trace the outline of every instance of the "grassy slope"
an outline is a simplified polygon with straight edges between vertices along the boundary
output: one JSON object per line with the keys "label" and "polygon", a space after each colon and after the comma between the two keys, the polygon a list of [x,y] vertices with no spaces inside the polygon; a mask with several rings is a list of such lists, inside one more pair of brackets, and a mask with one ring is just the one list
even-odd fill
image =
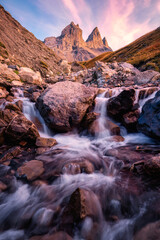
{"label": "grassy slope", "polygon": [[111,62],[115,61],[122,62],[128,62],[141,69],[141,70],[152,69],[157,70],[155,71],[160,71],[160,27],[155,30],[151,32],[144,35],[125,47],[111,53],[104,53],[98,56],[97,57],[85,62],[83,62],[83,65],[88,68],[93,67],[95,62],[95,61],[100,60],[98,61]]}

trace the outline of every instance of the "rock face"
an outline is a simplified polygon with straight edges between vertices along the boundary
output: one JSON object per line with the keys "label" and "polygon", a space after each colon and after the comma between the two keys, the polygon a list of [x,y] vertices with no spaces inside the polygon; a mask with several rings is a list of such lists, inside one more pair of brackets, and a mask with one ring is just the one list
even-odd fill
{"label": "rock face", "polygon": [[155,221],[157,222],[150,223],[148,224],[144,227],[135,235],[134,240],[143,240],[141,239],[148,240],[158,240],[160,236],[160,221]]}
{"label": "rock face", "polygon": [[17,65],[24,66],[31,68],[35,71],[40,71],[43,77],[49,74],[57,74],[57,72],[62,72],[59,64],[60,58],[56,56],[53,51],[46,47],[44,43],[36,38],[33,34],[28,31],[23,27],[0,5],[0,43],[1,41],[0,48],[0,53],[2,53],[2,57],[9,59],[9,63],[13,65]]}
{"label": "rock face", "polygon": [[138,130],[143,133],[151,137],[160,139],[160,91],[158,91],[155,97],[155,98],[148,100],[145,104],[142,109],[142,114],[141,112],[140,117],[138,120]]}
{"label": "rock face", "polygon": [[12,69],[8,68],[7,64],[1,64],[0,62],[0,78],[13,81],[14,80],[15,80],[19,81],[20,79],[20,78]]}
{"label": "rock face", "polygon": [[82,34],[82,30],[80,29],[78,23],[77,25],[72,22],[69,25],[64,28],[60,36],[56,38],[57,37],[49,37],[45,38],[44,43],[49,47],[55,51],[59,56],[70,61],[80,61],[87,60],[94,57],[103,52],[110,51],[112,51],[107,42],[105,38],[102,40],[101,36],[97,27],[95,28],[89,36],[86,42],[83,39]]}
{"label": "rock face", "polygon": [[59,82],[50,87],[43,92],[37,100],[36,104],[41,114],[44,118],[49,127],[56,131],[64,132],[69,131],[74,127],[80,124],[88,109],[93,103],[97,93],[97,89],[85,86],[79,83],[75,83],[68,81],[64,82]]}

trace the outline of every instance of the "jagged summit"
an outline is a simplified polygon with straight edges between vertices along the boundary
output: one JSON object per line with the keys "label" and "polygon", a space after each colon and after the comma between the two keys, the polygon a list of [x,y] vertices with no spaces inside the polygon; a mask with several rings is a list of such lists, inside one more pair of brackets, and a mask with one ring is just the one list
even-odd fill
{"label": "jagged summit", "polygon": [[45,38],[44,43],[49,47],[55,51],[59,56],[70,61],[80,61],[87,60],[94,57],[103,52],[109,51],[113,51],[109,47],[106,39],[103,41],[99,30],[98,27],[95,27],[91,34],[89,36],[86,42],[84,40],[82,36],[82,30],[79,26],[77,23],[76,25],[73,21],[63,29],[60,36],[58,37],[49,37]]}

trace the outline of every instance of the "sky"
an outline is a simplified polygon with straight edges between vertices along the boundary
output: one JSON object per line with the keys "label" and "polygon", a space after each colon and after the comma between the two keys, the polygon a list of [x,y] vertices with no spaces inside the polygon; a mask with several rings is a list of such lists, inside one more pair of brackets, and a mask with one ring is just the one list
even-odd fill
{"label": "sky", "polygon": [[78,24],[83,31],[83,37],[85,41],[95,27],[99,28],[102,37],[106,37],[111,48],[114,50],[121,48],[148,32],[153,30],[160,26],[160,0],[0,0],[0,4],[17,20],[26,28],[31,32],[39,39],[43,41],[45,37],[54,36],[59,36],[64,27],[68,25],[72,21],[76,24]]}

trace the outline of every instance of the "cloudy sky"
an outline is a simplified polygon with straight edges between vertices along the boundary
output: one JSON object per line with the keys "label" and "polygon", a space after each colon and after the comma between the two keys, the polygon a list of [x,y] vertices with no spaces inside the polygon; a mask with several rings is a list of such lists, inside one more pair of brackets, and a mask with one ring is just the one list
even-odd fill
{"label": "cloudy sky", "polygon": [[72,21],[79,25],[83,31],[83,37],[85,41],[91,32],[97,25],[103,38],[105,35],[109,43],[113,50],[116,50],[126,45],[142,35],[156,28],[160,25],[160,0],[0,0],[0,2],[4,7],[8,11],[25,27],[30,31],[38,38],[42,40],[46,37],[51,36],[59,36],[63,28]]}

